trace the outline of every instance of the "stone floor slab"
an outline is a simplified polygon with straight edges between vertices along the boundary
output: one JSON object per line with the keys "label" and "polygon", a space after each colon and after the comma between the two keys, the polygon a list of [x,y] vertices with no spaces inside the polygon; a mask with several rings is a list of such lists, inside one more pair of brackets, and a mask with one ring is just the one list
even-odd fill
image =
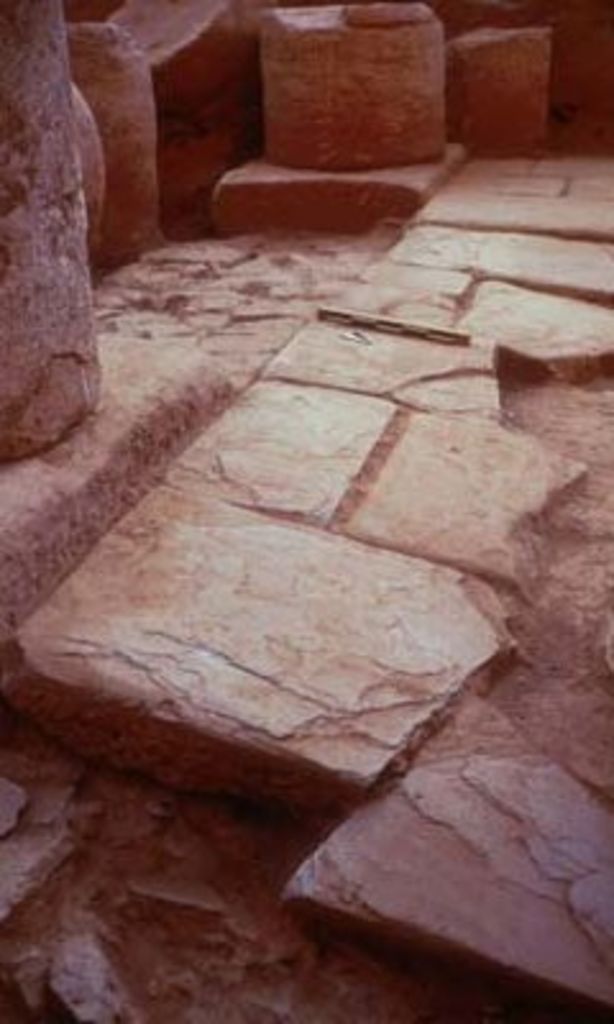
{"label": "stone floor slab", "polygon": [[349,289],[342,297],[341,304],[346,308],[388,315],[414,322],[440,327],[452,327],[457,317],[461,301],[471,285],[472,280],[470,275],[451,270],[422,266],[405,266],[386,258],[367,271],[364,282]]}
{"label": "stone floor slab", "polygon": [[527,588],[537,567],[538,541],[530,526],[531,518],[539,515],[560,490],[581,476],[583,467],[550,452],[529,435],[508,429],[486,417],[468,416],[459,417],[416,413],[364,498],[348,510],[343,527],[349,534],[424,558],[460,566],[469,571]]}
{"label": "stone floor slab", "polygon": [[486,193],[479,184],[470,183],[464,187],[454,182],[439,193],[417,217],[417,222],[452,226],[467,229],[509,231],[519,233],[546,234],[561,238],[614,242],[614,205],[607,201],[568,196],[554,198],[511,195],[497,195]]}
{"label": "stone floor slab", "polygon": [[477,289],[472,305],[459,323],[459,329],[469,332],[475,345],[499,348],[519,358],[521,362],[540,364],[562,378],[572,381],[583,381],[603,373],[611,373],[614,362],[614,310],[578,300],[551,295],[499,282],[486,282]]}
{"label": "stone floor slab", "polygon": [[187,479],[200,482],[218,496],[236,504],[294,515],[315,523],[327,524],[349,485],[392,418],[396,407],[377,398],[280,383],[264,382],[255,385],[175,463],[169,478],[172,485]]}
{"label": "stone floor slab", "polygon": [[499,386],[495,377],[485,373],[466,373],[439,379],[420,381],[397,389],[394,393],[394,399],[415,410],[448,413],[466,413],[481,414],[498,418],[501,412]]}
{"label": "stone floor slab", "polygon": [[261,161],[254,161],[225,174],[217,185],[213,198],[213,217],[217,230],[224,235],[272,231],[324,231],[357,232],[368,230],[384,218],[406,218],[412,216],[434,193],[464,160],[464,150],[459,146],[450,146],[444,159],[436,163],[360,172],[298,170],[277,166]]}
{"label": "stone floor slab", "polygon": [[432,225],[409,230],[403,239],[392,251],[390,257],[399,263],[439,269],[466,272],[550,291],[558,291],[595,300],[611,302],[614,298],[614,246],[522,234],[472,231]]}
{"label": "stone floor slab", "polygon": [[560,766],[532,750],[486,707],[469,720],[470,735],[451,737],[439,745],[437,739],[395,788],[349,817],[301,866],[286,891],[291,900],[314,913],[400,945],[410,953],[423,946],[430,950],[468,955],[513,976],[554,987],[560,991],[614,1007],[614,815]]}
{"label": "stone floor slab", "polygon": [[226,387],[212,376],[208,361],[193,341],[173,334],[145,338],[125,333],[106,337],[100,351],[103,374],[103,388],[100,409],[79,429],[52,450],[33,459],[0,466],[0,642],[11,636],[21,621],[81,559],[104,532],[159,478],[173,455],[212,417],[229,397]]}
{"label": "stone floor slab", "polygon": [[412,338],[404,338],[380,331],[321,323],[316,323],[302,328],[287,347],[268,365],[267,377],[296,381],[377,395],[399,396],[402,402],[404,390],[414,385],[424,385],[458,377],[492,374],[494,354],[486,348],[444,345]]}
{"label": "stone floor slab", "polygon": [[148,772],[169,783],[195,789],[221,789],[323,806],[360,795],[401,751],[413,746],[507,644],[499,606],[490,589],[453,571],[205,499],[200,484],[157,488],[110,533],[25,627],[21,637],[28,665],[5,676],[3,692],[7,699],[87,755]]}

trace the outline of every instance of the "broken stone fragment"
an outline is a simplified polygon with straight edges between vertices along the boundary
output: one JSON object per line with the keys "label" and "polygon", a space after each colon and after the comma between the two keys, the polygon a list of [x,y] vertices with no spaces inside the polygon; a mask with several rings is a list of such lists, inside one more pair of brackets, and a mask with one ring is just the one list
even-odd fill
{"label": "broken stone fragment", "polygon": [[93,326],[86,244],[86,219],[75,145],[65,41],[59,0],[39,4],[26,0],[16,0],[0,9],[0,93],[4,98],[0,117],[0,317],[3,326],[0,341],[0,460],[23,457],[55,443],[94,409],[98,398],[99,374]]}
{"label": "broken stone fragment", "polygon": [[134,1024],[135,1019],[128,1007],[118,979],[99,940],[91,933],[73,935],[61,941],[56,948],[51,967],[49,987],[53,1008],[68,1014],[68,1019],[75,1024]]}
{"label": "broken stone fragment", "polygon": [[391,941],[411,955],[418,948],[472,956],[495,967],[501,974],[557,988],[567,994],[614,1006],[614,855],[614,815],[565,770],[529,748],[504,718],[479,701],[463,726],[463,708],[453,724],[424,748],[415,765],[386,795],[377,798],[350,817],[307,859],[292,880],[286,894],[301,907],[331,922],[358,928],[377,939]]}
{"label": "broken stone fragment", "polygon": [[0,839],[11,833],[16,826],[20,816],[28,801],[26,792],[19,786],[5,778],[0,778]]}

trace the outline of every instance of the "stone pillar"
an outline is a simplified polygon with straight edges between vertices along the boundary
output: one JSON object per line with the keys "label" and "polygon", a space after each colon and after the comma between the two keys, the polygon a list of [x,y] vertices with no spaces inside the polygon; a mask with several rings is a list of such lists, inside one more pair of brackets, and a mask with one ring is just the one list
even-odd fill
{"label": "stone pillar", "polygon": [[110,268],[135,259],[143,252],[159,243],[159,202],[157,172],[157,136],[155,103],[151,72],[145,53],[128,31],[112,23],[92,24],[71,24],[68,37],[72,77],[88,104],[96,121],[103,147],[106,172],[106,191],[97,264]]}
{"label": "stone pillar", "polygon": [[363,5],[276,9],[263,17],[262,52],[267,160],[275,164],[302,168],[344,170],[390,167],[441,158],[445,147],[445,50],[442,24],[424,3],[380,3]]}
{"label": "stone pillar", "polygon": [[15,0],[0,4],[0,460],[26,456],[55,443],[94,408],[98,395],[99,369],[96,354],[86,242],[86,215],[77,159],[66,49],[60,0]]}

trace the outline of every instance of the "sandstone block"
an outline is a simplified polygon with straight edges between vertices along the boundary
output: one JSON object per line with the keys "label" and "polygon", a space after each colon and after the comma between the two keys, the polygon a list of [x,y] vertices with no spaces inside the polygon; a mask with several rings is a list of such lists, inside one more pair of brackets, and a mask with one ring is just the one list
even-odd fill
{"label": "sandstone block", "polygon": [[404,165],[440,157],[445,147],[444,106],[444,53],[442,25],[425,4],[374,4],[357,7],[286,8],[268,12],[263,19],[262,42],[266,146],[268,160],[289,167],[344,170]]}
{"label": "sandstone block", "polygon": [[101,230],[100,263],[107,266],[116,265],[135,258],[154,243],[158,235],[158,194],[156,152],[156,116],[150,70],[145,56],[129,33],[110,23],[92,24],[72,24],[69,36],[70,54],[73,77],[93,112],[101,137],[106,166],[106,198]]}
{"label": "sandstone block", "polygon": [[86,246],[86,220],[74,135],[66,49],[59,0],[41,5],[29,0],[18,0],[0,11],[0,94],[4,97],[0,114],[0,318],[3,326],[0,341],[0,460],[20,457],[52,445],[96,406],[99,374],[94,337]]}
{"label": "sandstone block", "polygon": [[464,158],[463,148],[450,146],[442,160],[415,166],[366,171],[337,171],[303,170],[278,166],[262,161],[253,161],[224,175],[218,183],[213,198],[213,220],[218,231],[225,235],[267,231],[313,231],[353,233],[369,230],[384,218],[409,218],[427,201]]}
{"label": "sandstone block", "polygon": [[532,150],[544,142],[547,134],[551,49],[551,32],[550,28],[498,29],[484,28],[456,38],[449,44],[448,79],[448,98],[452,136],[474,150],[496,152]]}
{"label": "sandstone block", "polygon": [[96,263],[101,240],[101,233],[106,191],[106,171],[103,147],[97,125],[90,108],[79,89],[73,83],[72,90],[72,97],[82,181],[86,205],[88,224],[88,247],[92,263]]}
{"label": "sandstone block", "polygon": [[5,680],[5,696],[90,754],[147,770],[163,780],[191,788],[222,789],[322,807],[359,797],[400,752],[420,742],[424,732],[508,644],[497,600],[487,588],[457,572],[211,500],[197,476],[159,487],[115,529],[30,621],[21,635],[30,667]]}

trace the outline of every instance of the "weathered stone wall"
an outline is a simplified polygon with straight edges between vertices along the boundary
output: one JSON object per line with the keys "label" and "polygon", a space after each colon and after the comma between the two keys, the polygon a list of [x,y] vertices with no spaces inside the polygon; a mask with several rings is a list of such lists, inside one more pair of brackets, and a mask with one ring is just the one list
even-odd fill
{"label": "weathered stone wall", "polygon": [[0,6],[0,319],[0,460],[24,456],[54,443],[94,407],[97,397],[99,373],[94,340],[86,246],[86,216],[77,157],[68,69],[60,0],[13,0]]}

